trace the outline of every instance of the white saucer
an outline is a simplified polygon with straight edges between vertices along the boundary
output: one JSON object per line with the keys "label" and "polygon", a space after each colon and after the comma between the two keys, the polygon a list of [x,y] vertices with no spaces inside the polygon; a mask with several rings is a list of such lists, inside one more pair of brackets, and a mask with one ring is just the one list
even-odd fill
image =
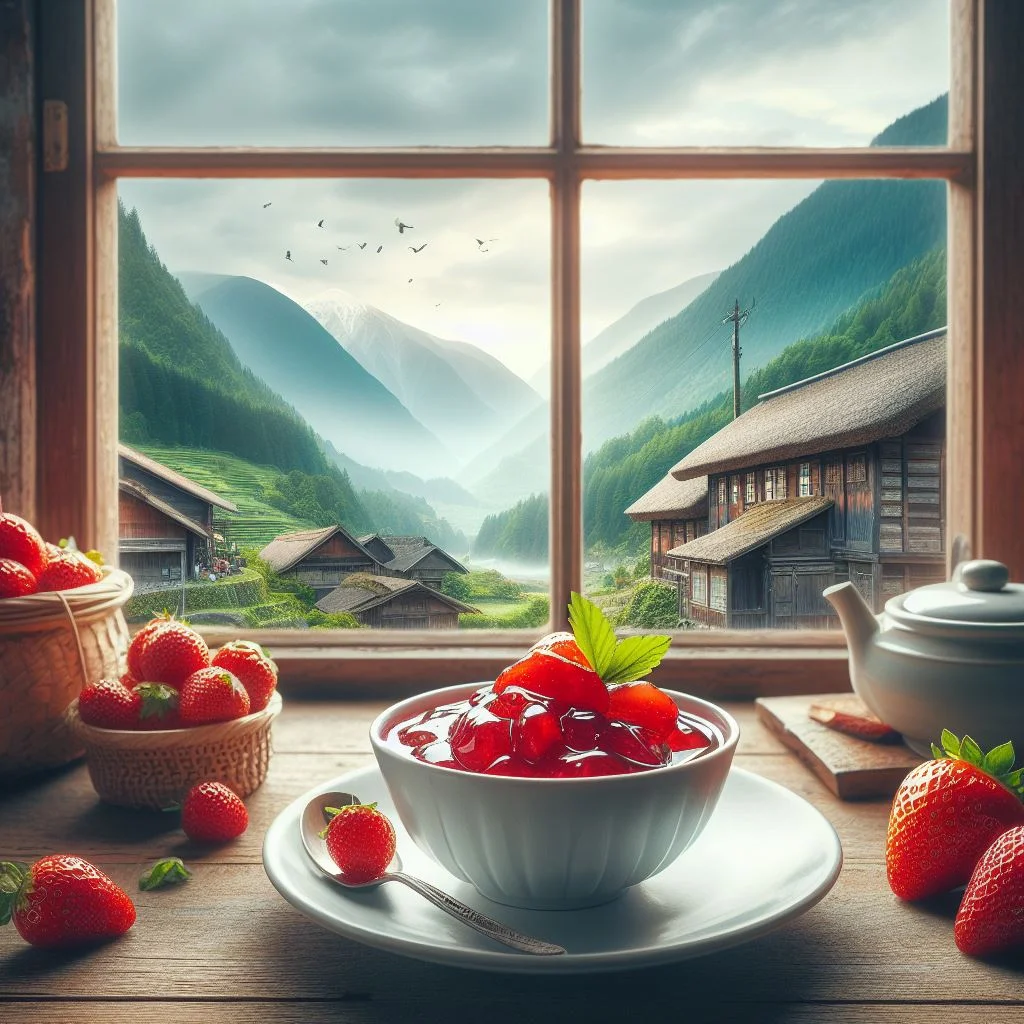
{"label": "white saucer", "polygon": [[[437,865],[418,849],[402,827],[378,768],[374,765],[318,785],[281,812],[266,834],[262,855],[268,877],[285,899],[313,921],[356,941],[388,951],[436,963],[506,972],[571,973],[639,967],[701,955],[758,937],[805,912],[824,897],[838,877],[842,861],[841,843],[830,823],[809,803],[777,784],[740,769],[732,769],[714,816],[697,842],[664,871],[603,906],[577,911],[528,911],[494,904]],[[334,790],[354,792],[364,802],[375,801],[394,823],[405,870],[431,882],[478,909],[526,933],[565,946],[566,955],[536,958],[503,948],[457,922],[397,882],[359,892],[345,891],[316,871],[302,847],[299,829],[301,810],[315,794]]]}

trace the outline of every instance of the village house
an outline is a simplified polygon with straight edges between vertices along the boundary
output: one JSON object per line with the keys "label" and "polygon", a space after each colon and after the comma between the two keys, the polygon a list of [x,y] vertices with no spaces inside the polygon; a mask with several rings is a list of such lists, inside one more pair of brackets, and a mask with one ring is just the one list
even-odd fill
{"label": "village house", "polygon": [[377,560],[361,543],[340,525],[336,525],[279,535],[260,551],[260,556],[272,570],[280,575],[294,578],[311,587],[319,599],[333,591],[344,578],[355,573],[377,574],[381,571]]}
{"label": "village house", "polygon": [[359,538],[360,544],[369,551],[378,562],[384,574],[417,580],[436,590],[440,589],[444,576],[449,573],[467,574],[469,570],[445,551],[422,536],[403,536],[371,534]]}
{"label": "village house", "polygon": [[652,577],[678,582],[678,570],[667,563],[669,550],[702,536],[708,532],[708,489],[706,476],[688,480],[680,480],[668,474],[640,498],[624,511],[635,522],[649,521],[651,526],[650,559]]}
{"label": "village house", "polygon": [[459,613],[475,613],[480,610],[434,590],[417,580],[361,573],[348,577],[328,595],[317,602],[316,607],[326,613],[349,612],[363,625],[381,629],[457,629]]}
{"label": "village house", "polygon": [[119,530],[118,553],[119,566],[133,577],[137,593],[173,586],[192,578],[196,564],[209,562],[214,551],[213,507],[237,514],[238,508],[226,499],[124,444],[118,446],[119,480]]}
{"label": "village house", "polygon": [[760,397],[761,401],[682,459],[669,474],[680,481],[708,479],[708,533],[667,551],[667,565],[678,573],[681,617],[714,627],[821,628],[838,624],[821,591],[835,582],[851,579],[876,612],[891,595],[944,578],[944,519],[946,332],[944,328],[903,342]]}

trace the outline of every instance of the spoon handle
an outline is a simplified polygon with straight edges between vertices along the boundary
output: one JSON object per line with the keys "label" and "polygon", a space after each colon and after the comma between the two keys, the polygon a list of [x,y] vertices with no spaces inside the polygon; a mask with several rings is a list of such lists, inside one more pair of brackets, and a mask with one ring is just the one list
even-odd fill
{"label": "spoon handle", "polygon": [[401,872],[389,872],[384,880],[400,881],[418,893],[439,908],[462,921],[467,925],[484,935],[521,952],[537,955],[558,955],[566,952],[563,947],[527,936],[481,913],[427,882]]}

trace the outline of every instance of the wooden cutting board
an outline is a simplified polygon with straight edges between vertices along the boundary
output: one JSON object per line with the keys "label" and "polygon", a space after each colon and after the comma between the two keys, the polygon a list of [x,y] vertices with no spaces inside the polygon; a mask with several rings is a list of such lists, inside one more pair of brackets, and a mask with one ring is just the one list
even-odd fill
{"label": "wooden cutting board", "polygon": [[758,715],[762,722],[841,799],[851,800],[891,798],[907,773],[924,760],[902,743],[888,744],[873,743],[842,734],[811,719],[807,711],[814,702],[835,699],[835,694],[758,698],[756,705]]}

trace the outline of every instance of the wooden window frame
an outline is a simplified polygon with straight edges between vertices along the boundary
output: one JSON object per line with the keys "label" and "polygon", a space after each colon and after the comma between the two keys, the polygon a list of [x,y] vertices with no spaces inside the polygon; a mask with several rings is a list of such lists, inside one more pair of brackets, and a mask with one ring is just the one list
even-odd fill
{"label": "wooden window frame", "polygon": [[[670,147],[656,149],[587,145],[580,134],[580,0],[551,0],[551,140],[548,146],[497,148],[296,149],[120,147],[115,138],[113,0],[67,0],[36,4],[38,98],[67,103],[68,170],[38,174],[36,333],[37,387],[33,371],[0,383],[0,401],[31,388],[36,404],[23,402],[15,435],[36,455],[36,476],[20,480],[15,500],[51,536],[70,534],[110,552],[117,547],[117,354],[116,181],[122,177],[299,177],[534,178],[548,181],[551,189],[552,357],[551,428],[552,439],[551,522],[553,626],[563,626],[565,597],[580,586],[582,563],[580,301],[580,192],[584,180],[807,178],[942,178],[948,182],[949,237],[948,548],[1005,560],[1015,578],[1024,578],[1024,532],[1017,529],[1016,512],[1024,503],[1024,421],[1019,396],[1024,390],[1024,322],[1011,302],[1024,246],[1024,201],[1016,177],[1024,158],[1024,133],[1013,132],[1024,80],[1014,41],[1024,35],[1024,5],[1014,0],[951,0],[950,128],[947,147],[877,149]],[[264,634],[291,685],[342,686],[346,692],[382,692],[487,677],[521,651],[526,634],[404,633],[400,636]],[[656,678],[720,697],[847,688],[846,649],[840,633],[693,631],[679,637]]]}
{"label": "wooden window frame", "polygon": [[800,462],[798,472],[798,497],[812,496],[811,462]]}

